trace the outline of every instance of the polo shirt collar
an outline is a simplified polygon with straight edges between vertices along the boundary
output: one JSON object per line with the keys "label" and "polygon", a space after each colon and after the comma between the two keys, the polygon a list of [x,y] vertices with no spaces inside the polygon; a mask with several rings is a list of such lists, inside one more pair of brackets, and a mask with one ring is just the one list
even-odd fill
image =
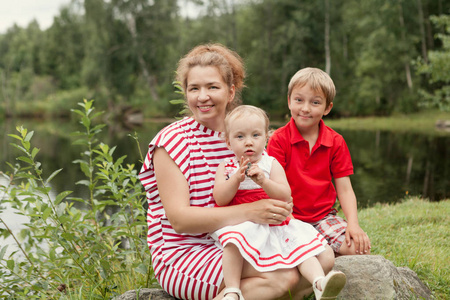
{"label": "polo shirt collar", "polygon": [[[319,134],[318,139],[316,143],[318,145],[322,145],[327,147],[331,147],[333,144],[332,136],[329,129],[326,126],[323,120],[320,120],[319,127]],[[305,140],[300,133],[297,128],[295,122],[293,118],[292,117],[289,123],[289,127],[291,134],[290,140],[291,144],[299,143],[300,142],[305,141]]]}

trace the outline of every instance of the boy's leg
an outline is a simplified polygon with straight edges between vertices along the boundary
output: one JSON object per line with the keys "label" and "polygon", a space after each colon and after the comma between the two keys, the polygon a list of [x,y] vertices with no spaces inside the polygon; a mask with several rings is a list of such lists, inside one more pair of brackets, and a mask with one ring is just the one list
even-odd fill
{"label": "boy's leg", "polygon": [[336,215],[337,212],[334,208],[330,213],[321,220],[313,224],[314,228],[325,238],[330,246],[333,250],[336,256],[343,255],[352,255],[356,254],[354,247],[354,243],[351,243],[350,247],[346,245],[345,238],[345,234],[347,226],[347,222],[342,218]]}

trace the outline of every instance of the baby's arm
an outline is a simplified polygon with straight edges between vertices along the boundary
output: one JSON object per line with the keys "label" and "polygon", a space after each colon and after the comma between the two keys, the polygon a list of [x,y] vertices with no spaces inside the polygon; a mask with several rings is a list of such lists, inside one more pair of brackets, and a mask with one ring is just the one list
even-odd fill
{"label": "baby's arm", "polygon": [[248,171],[247,174],[254,182],[261,186],[270,198],[275,199],[286,201],[288,202],[291,201],[291,192],[290,187],[285,174],[284,170],[278,161],[274,158],[270,174],[270,178],[266,178],[262,170],[255,164],[252,165]]}
{"label": "baby's arm", "polygon": [[353,190],[349,176],[339,178],[335,178],[335,185],[338,198],[343,211],[348,223],[347,228],[345,235],[348,247],[352,246],[351,245],[351,239],[355,244],[355,252],[361,254],[368,253],[371,247],[369,238],[359,225],[357,213],[357,203],[355,194]]}
{"label": "baby's arm", "polygon": [[229,204],[235,195],[238,189],[240,184],[245,178],[245,171],[247,167],[241,158],[241,166],[238,170],[234,175],[227,179],[225,172],[225,163],[221,162],[218,167],[216,172],[215,181],[213,192],[213,196],[218,206],[225,206]]}

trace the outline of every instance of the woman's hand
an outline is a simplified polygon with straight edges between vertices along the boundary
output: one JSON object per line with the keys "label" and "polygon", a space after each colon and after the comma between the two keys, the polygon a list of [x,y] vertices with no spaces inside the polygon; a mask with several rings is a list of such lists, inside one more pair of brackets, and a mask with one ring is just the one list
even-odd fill
{"label": "woman's hand", "polygon": [[286,220],[286,219],[292,212],[292,208],[293,206],[292,201],[288,202],[272,199],[263,199],[252,203],[244,204],[240,204],[248,206],[249,212],[249,220],[256,223],[261,224],[279,224]]}

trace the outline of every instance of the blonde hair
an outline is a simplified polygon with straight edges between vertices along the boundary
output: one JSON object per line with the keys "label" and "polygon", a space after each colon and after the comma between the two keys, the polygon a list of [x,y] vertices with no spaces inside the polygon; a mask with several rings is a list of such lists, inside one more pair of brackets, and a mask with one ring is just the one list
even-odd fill
{"label": "blonde hair", "polygon": [[232,123],[236,120],[240,118],[244,118],[253,115],[260,117],[264,122],[264,130],[267,138],[269,133],[269,124],[270,124],[268,116],[265,111],[257,107],[250,105],[240,105],[235,108],[230,112],[229,112],[225,118],[225,124],[224,137],[227,141],[229,139],[230,129]]}
{"label": "blonde hair", "polygon": [[288,98],[290,98],[293,90],[296,87],[302,87],[309,84],[312,89],[316,91],[322,91],[326,98],[326,106],[328,107],[333,100],[336,94],[336,90],[333,81],[329,75],[325,72],[317,68],[307,67],[309,68],[304,68],[298,71],[291,79],[288,86]]}
{"label": "blonde hair", "polygon": [[229,111],[240,103],[241,92],[245,85],[244,84],[245,72],[243,60],[236,52],[220,44],[216,43],[217,44],[207,44],[196,46],[179,61],[176,76],[176,80],[180,83],[183,90],[186,93],[188,74],[191,68],[197,66],[206,67],[210,66],[217,67],[218,70],[226,84],[231,88],[233,84],[235,88],[235,99],[227,106],[227,111]]}

